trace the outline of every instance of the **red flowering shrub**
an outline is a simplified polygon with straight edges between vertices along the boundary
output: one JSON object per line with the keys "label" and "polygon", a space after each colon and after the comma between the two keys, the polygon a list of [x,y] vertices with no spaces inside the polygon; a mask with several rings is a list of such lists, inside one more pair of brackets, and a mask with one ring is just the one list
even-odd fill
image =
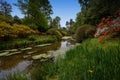
{"label": "red flowering shrub", "polygon": [[[103,18],[99,24],[98,25],[97,31],[96,32],[94,36],[97,37],[99,37],[100,40],[97,41],[101,42],[104,38],[105,40],[105,37],[106,36],[108,36],[112,38],[115,37],[120,37],[120,11],[117,15],[117,17],[115,18],[111,16],[106,17],[108,18]],[[101,37],[101,36],[104,36],[104,37],[102,37],[102,40]]]}

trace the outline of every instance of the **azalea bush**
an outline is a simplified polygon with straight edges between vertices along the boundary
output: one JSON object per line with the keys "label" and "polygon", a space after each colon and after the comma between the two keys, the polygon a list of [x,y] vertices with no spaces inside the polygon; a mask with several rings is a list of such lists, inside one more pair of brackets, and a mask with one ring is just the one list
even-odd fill
{"label": "azalea bush", "polygon": [[98,41],[99,39],[99,42],[102,42],[106,39],[118,37],[120,37],[120,12],[118,12],[116,16],[108,16],[107,18],[103,18],[99,24],[98,23],[98,28],[95,34],[95,37],[99,37]]}

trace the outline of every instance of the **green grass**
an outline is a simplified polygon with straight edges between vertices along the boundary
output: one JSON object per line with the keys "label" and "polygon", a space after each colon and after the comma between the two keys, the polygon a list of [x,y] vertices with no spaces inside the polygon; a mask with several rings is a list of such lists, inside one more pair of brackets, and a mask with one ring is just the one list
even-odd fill
{"label": "green grass", "polygon": [[0,44],[0,50],[6,49],[17,48],[25,47],[33,45],[41,44],[50,43],[51,43],[59,40],[58,39],[56,36],[46,36],[48,35],[43,36],[39,35],[41,36],[37,35],[33,35],[28,38],[17,39],[10,41],[12,40],[8,41],[2,41],[4,42]]}
{"label": "green grass", "polygon": [[2,80],[27,80],[27,78],[25,74],[19,74],[16,73],[9,75],[6,77],[7,78]]}
{"label": "green grass", "polygon": [[82,45],[77,47],[74,49],[67,52],[66,55],[65,59],[62,60],[60,64],[61,64],[59,68],[58,74],[59,76],[59,80],[119,80],[120,78],[119,76],[120,72],[120,42],[116,42],[110,43],[112,42],[107,42],[106,44],[102,44],[98,43],[94,38],[93,40],[87,41],[83,43],[82,44]]}
{"label": "green grass", "polygon": [[[120,75],[120,41],[115,41],[109,42],[109,41],[104,44],[102,44],[98,43],[96,39],[91,39],[93,40],[88,40],[82,43],[83,44],[79,46],[74,49],[68,50],[64,59],[61,59],[56,62],[57,63],[47,64],[43,65],[48,67],[42,67],[42,71],[37,70],[39,71],[36,72],[35,70],[35,74],[41,73],[42,74],[43,70],[47,74],[40,76],[45,78],[42,80],[119,80],[120,78],[119,73]],[[36,80],[41,80],[41,77],[40,79],[38,75]],[[52,72],[52,76],[51,74]]]}

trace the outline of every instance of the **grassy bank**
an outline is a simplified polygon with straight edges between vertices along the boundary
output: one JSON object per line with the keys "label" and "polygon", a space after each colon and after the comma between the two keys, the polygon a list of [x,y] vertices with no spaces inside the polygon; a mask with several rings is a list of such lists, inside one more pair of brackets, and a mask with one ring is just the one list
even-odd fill
{"label": "grassy bank", "polygon": [[120,43],[114,42],[109,42],[105,44],[100,44],[95,40],[90,40],[92,41],[87,41],[82,44],[82,45],[77,47],[73,50],[68,51],[64,60],[60,63],[61,65],[59,66],[58,75],[60,80],[91,80],[118,80],[120,79],[119,75],[120,67],[119,63],[120,65]]}
{"label": "grassy bank", "polygon": [[38,65],[38,69],[33,70],[32,75],[32,80],[119,80],[120,78],[119,73],[120,75],[120,41],[109,41],[104,44],[101,44],[97,42],[97,39],[91,39],[93,40],[88,40],[84,42],[79,46],[78,46],[75,48],[68,51],[67,51],[66,55],[64,59],[60,59],[56,62],[55,63],[47,62],[41,63],[39,67]]}
{"label": "grassy bank", "polygon": [[39,44],[51,43],[59,40],[59,38],[55,36],[51,36],[45,35],[44,36],[40,35],[32,35],[27,38],[16,39],[8,41],[2,41],[0,44],[0,50],[6,49],[17,48],[25,47]]}
{"label": "grassy bank", "polygon": [[[33,75],[35,80],[69,80],[119,80],[120,78],[119,73],[120,75],[120,43],[119,41],[107,42],[104,44],[102,44],[98,43],[96,39],[91,39],[93,40],[88,40],[82,43],[83,44],[79,46],[74,49],[70,50],[66,53],[65,59],[58,60],[57,62],[52,64],[53,63],[47,63],[47,62],[43,65],[42,70],[40,69],[35,73]],[[40,75],[37,75],[41,73],[44,73]],[[46,66],[48,67],[45,67]]]}

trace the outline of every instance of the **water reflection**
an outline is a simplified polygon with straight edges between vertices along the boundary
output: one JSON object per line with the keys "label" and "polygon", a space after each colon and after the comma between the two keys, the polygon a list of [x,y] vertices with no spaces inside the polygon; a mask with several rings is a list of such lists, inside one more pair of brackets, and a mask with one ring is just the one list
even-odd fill
{"label": "water reflection", "polygon": [[62,40],[60,49],[65,50],[67,50],[71,45],[71,43],[67,41],[63,41]]}

